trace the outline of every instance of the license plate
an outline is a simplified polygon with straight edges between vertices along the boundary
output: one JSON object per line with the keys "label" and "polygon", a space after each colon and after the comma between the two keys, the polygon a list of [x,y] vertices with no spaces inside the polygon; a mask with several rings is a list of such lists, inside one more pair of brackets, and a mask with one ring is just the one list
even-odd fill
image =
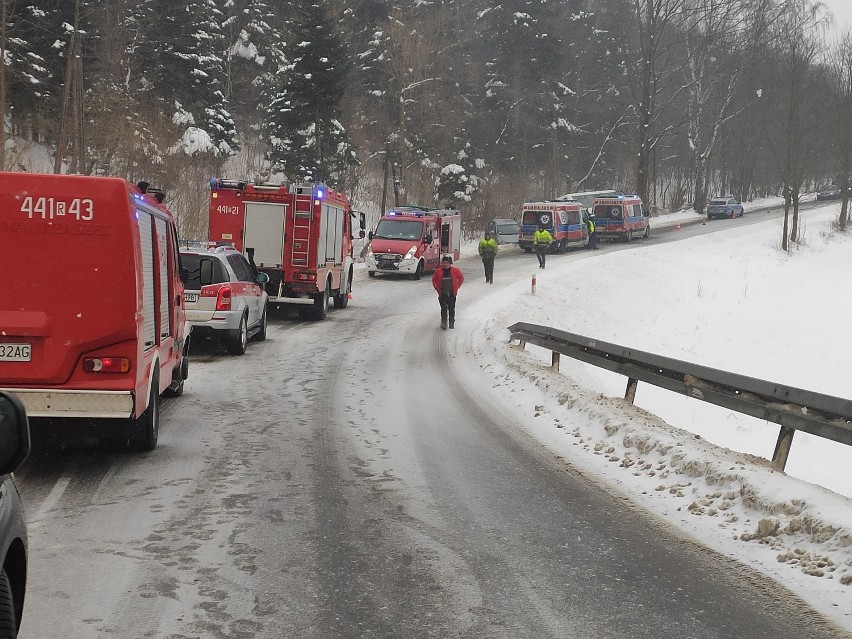
{"label": "license plate", "polygon": [[18,344],[4,343],[0,345],[0,361],[31,361],[31,344]]}
{"label": "license plate", "polygon": [[195,293],[185,293],[185,302],[188,303],[197,303],[198,301],[199,295]]}

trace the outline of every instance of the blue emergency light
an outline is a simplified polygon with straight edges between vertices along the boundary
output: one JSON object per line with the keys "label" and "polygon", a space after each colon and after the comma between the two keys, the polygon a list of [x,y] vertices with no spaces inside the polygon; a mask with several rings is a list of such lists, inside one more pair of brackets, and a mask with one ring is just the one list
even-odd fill
{"label": "blue emergency light", "polygon": [[315,197],[320,200],[323,199],[324,195],[324,191],[322,187],[317,187],[315,193]]}

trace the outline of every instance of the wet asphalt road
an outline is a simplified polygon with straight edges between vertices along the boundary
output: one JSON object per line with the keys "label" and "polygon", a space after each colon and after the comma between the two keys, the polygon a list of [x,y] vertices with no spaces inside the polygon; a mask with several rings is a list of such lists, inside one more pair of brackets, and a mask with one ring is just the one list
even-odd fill
{"label": "wet asphalt road", "polygon": [[[245,357],[229,357],[213,343],[197,344],[184,397],[165,402],[160,444],[152,454],[137,454],[91,442],[92,432],[75,426],[35,428],[36,450],[17,476],[30,524],[30,582],[22,634],[23,639],[165,638],[435,638],[718,639],[826,639],[850,636],[832,627],[783,589],[739,565],[676,536],[618,496],[609,495],[537,445],[459,378],[452,360],[463,355],[470,328],[460,326],[451,336],[437,329],[437,303],[427,281],[364,277],[360,272],[349,309],[331,311],[326,322],[303,322],[281,313],[272,321],[267,342],[251,344]],[[714,230],[714,225],[753,223],[755,216],[652,234],[651,243]],[[500,256],[501,276],[525,277],[532,257],[519,253]],[[488,293],[484,286],[467,286],[466,301]],[[472,260],[462,266],[478,277],[480,265]],[[548,259],[585,259],[582,252]]]}

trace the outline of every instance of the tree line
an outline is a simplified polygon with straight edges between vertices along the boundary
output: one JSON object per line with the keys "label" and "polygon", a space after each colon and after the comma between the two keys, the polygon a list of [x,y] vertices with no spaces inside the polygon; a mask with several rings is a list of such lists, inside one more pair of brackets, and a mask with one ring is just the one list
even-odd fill
{"label": "tree line", "polygon": [[653,212],[691,206],[702,213],[710,196],[729,193],[742,200],[771,195],[785,196],[784,249],[799,240],[799,196],[822,182],[835,181],[845,193],[838,225],[846,229],[852,151],[852,36],[837,34],[823,5],[805,0],[505,0],[497,5],[491,0],[181,0],[0,0],[0,106],[6,126],[0,128],[0,170],[25,170],[28,144],[50,147],[55,171],[145,179],[165,189],[185,236],[205,237],[207,182],[213,177],[326,182],[349,193],[359,207],[376,213],[394,204],[414,203],[461,207],[468,230],[479,231],[490,217],[516,217],[521,201],[553,198],[569,192],[609,188],[638,193]]}

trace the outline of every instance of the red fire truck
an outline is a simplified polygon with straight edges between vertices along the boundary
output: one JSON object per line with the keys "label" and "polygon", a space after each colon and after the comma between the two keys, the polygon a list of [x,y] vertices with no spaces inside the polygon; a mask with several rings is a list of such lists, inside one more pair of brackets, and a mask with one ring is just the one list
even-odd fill
{"label": "red fire truck", "polygon": [[144,450],[152,450],[158,441],[161,394],[180,395],[187,375],[190,329],[186,320],[177,233],[171,213],[162,204],[163,194],[140,181],[138,187],[118,178],[0,172],[0,243],[3,247],[4,294],[0,303],[0,387],[19,396],[31,418],[96,418],[127,426],[129,439]]}
{"label": "red fire truck", "polygon": [[585,247],[588,243],[588,228],[586,224],[586,215],[581,202],[570,200],[556,200],[543,202],[530,202],[522,204],[521,234],[519,240],[519,246],[529,254],[533,248],[533,237],[536,230],[541,226],[551,233],[553,240],[550,251],[557,252],[564,252],[573,247]]}
{"label": "red fire truck", "polygon": [[246,255],[259,270],[270,276],[266,286],[270,304],[298,304],[301,316],[324,320],[331,299],[336,309],[348,306],[354,270],[353,249],[353,218],[359,217],[359,237],[364,237],[365,217],[354,213],[346,196],[323,185],[256,184],[245,181],[214,179],[211,183],[211,194],[209,214],[209,241],[216,244],[231,244]]}
{"label": "red fire truck", "polygon": [[449,255],[455,260],[459,259],[461,238],[461,213],[456,209],[433,209],[416,206],[405,206],[387,211],[381,218],[375,231],[370,233],[370,243],[365,262],[368,275],[374,277],[377,273],[406,274],[417,281],[424,272],[433,271],[439,266],[442,256]]}

